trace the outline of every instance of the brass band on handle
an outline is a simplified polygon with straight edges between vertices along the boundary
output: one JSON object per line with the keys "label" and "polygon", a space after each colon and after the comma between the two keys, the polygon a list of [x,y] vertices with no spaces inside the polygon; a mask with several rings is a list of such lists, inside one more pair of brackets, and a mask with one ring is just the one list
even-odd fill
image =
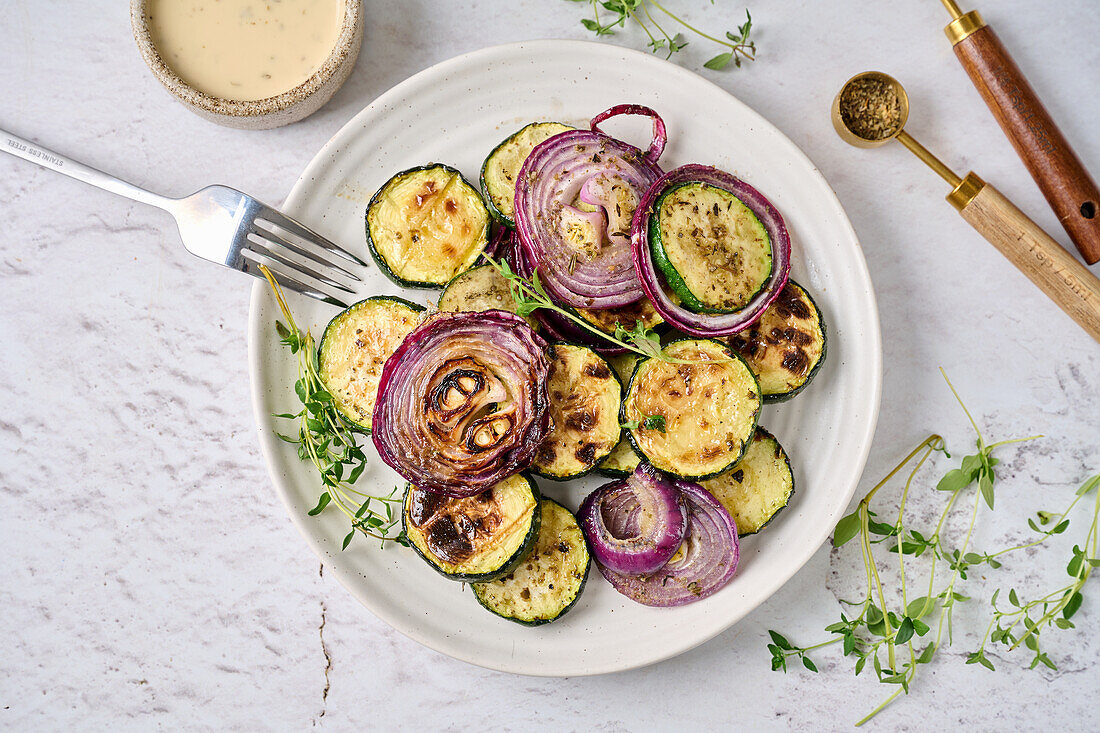
{"label": "brass band on handle", "polygon": [[961,15],[955,16],[953,21],[945,27],[944,31],[952,45],[956,45],[978,30],[986,26],[986,23],[979,12],[974,10]]}

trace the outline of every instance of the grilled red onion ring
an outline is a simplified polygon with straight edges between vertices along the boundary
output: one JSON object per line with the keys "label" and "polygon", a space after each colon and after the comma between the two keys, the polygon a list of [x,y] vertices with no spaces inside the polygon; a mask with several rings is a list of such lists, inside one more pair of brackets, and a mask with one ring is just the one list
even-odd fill
{"label": "grilled red onion ring", "polygon": [[[543,284],[558,302],[577,308],[609,308],[627,305],[643,297],[643,289],[633,265],[630,249],[630,218],[645,192],[663,173],[655,162],[664,145],[664,126],[654,111],[638,105],[624,105],[605,112],[593,119],[592,126],[615,114],[644,114],[654,117],[654,138],[647,153],[598,131],[572,130],[554,136],[537,145],[525,161],[517,178],[514,216],[518,238],[529,262],[538,268]],[[596,208],[586,212],[578,204]]]}
{"label": "grilled red onion ring", "polygon": [[[790,262],[790,239],[784,220],[776,208],[757,190],[738,178],[712,167],[695,164],[689,164],[666,173],[647,190],[634,214],[632,225],[632,245],[634,264],[644,290],[658,312],[665,320],[680,330],[698,337],[726,336],[742,331],[758,320],[788,281]],[[661,195],[674,186],[697,182],[710,185],[730,192],[746,205],[765,227],[771,241],[773,262],[772,273],[760,291],[740,311],[724,314],[703,314],[690,311],[675,303],[663,289],[662,281],[654,264],[649,239],[650,218]]]}
{"label": "grilled red onion ring", "polygon": [[688,525],[686,534],[680,549],[668,563],[650,575],[632,575],[620,574],[598,565],[601,572],[617,591],[641,604],[662,607],[679,606],[705,598],[724,587],[732,578],[738,565],[739,549],[736,526],[728,511],[707,491],[696,483],[673,479],[666,479],[680,491],[688,513]]}
{"label": "grilled red onion ring", "polygon": [[667,141],[666,129],[663,120],[655,110],[646,106],[637,104],[619,104],[599,114],[590,121],[590,129],[602,133],[599,129],[598,124],[612,117],[622,115],[640,115],[652,117],[653,122],[653,139],[644,156],[654,164],[662,153]]}
{"label": "grilled red onion ring", "polygon": [[372,439],[382,460],[417,487],[454,496],[469,496],[482,492],[503,479],[527,467],[551,427],[546,388],[549,364],[544,354],[545,343],[520,316],[504,311],[439,313],[409,334],[383,367],[373,419]]}
{"label": "grilled red onion ring", "polygon": [[613,572],[634,575],[653,573],[666,564],[683,542],[687,526],[687,514],[680,491],[649,464],[641,463],[628,478],[605,484],[589,494],[580,507],[578,518],[594,557],[601,566]]}

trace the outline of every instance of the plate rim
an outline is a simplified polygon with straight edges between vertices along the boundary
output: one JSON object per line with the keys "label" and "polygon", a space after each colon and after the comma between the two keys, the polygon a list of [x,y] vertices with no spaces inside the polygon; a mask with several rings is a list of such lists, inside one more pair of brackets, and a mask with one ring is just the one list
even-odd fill
{"label": "plate rim", "polygon": [[[802,160],[831,194],[829,203],[850,240],[856,257],[850,264],[855,265],[860,279],[868,284],[868,335],[874,346],[871,354],[861,354],[860,358],[871,359],[870,411],[864,427],[857,458],[858,472],[836,496],[840,512],[847,507],[863,475],[880,414],[883,373],[881,322],[873,282],[856,232],[835,190],[809,156],[773,123],[730,92],[696,72],[640,50],[594,41],[567,39],[540,39],[487,46],[452,57],[427,67],[402,80],[375,97],[346,122],[316,152],[292,186],[281,207],[288,208],[320,167],[328,165],[331,154],[374,108],[382,106],[421,79],[442,74],[485,57],[513,53],[553,53],[572,46],[579,53],[612,53],[641,63],[663,65],[671,73],[704,85],[724,96],[760,125],[773,129],[789,154]],[[247,344],[250,390],[253,417],[265,467],[288,517],[322,564],[327,564],[341,585],[379,621],[426,648],[464,662],[496,671],[535,677],[591,676],[647,667],[688,652],[724,632],[758,608],[803,569],[828,538],[835,522],[827,523],[798,556],[789,573],[774,576],[757,603],[743,613],[731,615],[727,623],[717,625],[713,631],[682,645],[639,661],[609,665],[591,664],[585,670],[563,675],[555,672],[539,673],[437,647],[432,636],[400,624],[372,606],[369,595],[359,590],[339,565],[329,563],[330,554],[291,502],[290,492],[276,466],[276,450],[282,446],[263,406],[264,394],[258,376],[263,360],[256,337],[263,329],[258,319],[261,302],[268,296],[266,283],[257,279],[252,285],[247,324]]]}

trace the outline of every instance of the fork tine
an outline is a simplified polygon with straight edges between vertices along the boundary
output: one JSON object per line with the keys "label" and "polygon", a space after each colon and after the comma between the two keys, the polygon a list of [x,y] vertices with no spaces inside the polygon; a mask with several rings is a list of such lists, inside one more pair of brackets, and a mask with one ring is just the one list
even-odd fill
{"label": "fork tine", "polygon": [[311,266],[317,264],[328,264],[316,260],[305,258],[306,262],[299,262],[288,257],[277,249],[271,246],[272,241],[251,232],[247,237],[248,241],[242,251],[248,251],[271,259],[286,266],[297,273],[306,275],[334,288],[353,295],[355,291],[342,283],[329,277]]}
{"label": "fork tine", "polygon": [[296,236],[316,245],[329,252],[355,264],[366,267],[368,264],[355,255],[347,251],[298,221],[270,207],[266,207],[257,212],[256,218],[277,226]]}
{"label": "fork tine", "polygon": [[[269,249],[272,244],[282,247],[302,257],[315,264],[321,265],[357,282],[361,281],[360,277],[346,268],[346,263],[334,261],[336,259],[322,246],[313,242],[308,243],[311,247],[294,241],[271,229],[266,228],[261,225],[270,225],[270,222],[254,220],[249,230],[250,234],[262,239]],[[321,253],[327,253],[328,257]]]}
{"label": "fork tine", "polygon": [[[276,281],[283,287],[323,302],[343,308],[354,302],[354,298],[350,299],[326,291],[326,286],[317,287],[306,283],[286,273],[273,263],[264,263],[271,272]],[[245,257],[242,261],[241,271],[249,274],[260,279],[265,279],[263,274],[259,267],[260,261]]]}

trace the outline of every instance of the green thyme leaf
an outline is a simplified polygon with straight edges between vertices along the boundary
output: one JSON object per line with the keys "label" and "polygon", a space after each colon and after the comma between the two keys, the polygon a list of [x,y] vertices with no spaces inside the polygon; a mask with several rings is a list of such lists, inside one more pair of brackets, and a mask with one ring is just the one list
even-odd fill
{"label": "green thyme leaf", "polygon": [[993,485],[991,475],[988,471],[983,471],[980,476],[979,481],[979,486],[983,497],[990,509],[994,509],[994,500]]}
{"label": "green thyme leaf", "polygon": [[319,514],[327,507],[331,500],[331,496],[329,492],[322,493],[316,506],[308,512],[308,516],[315,516]]}
{"label": "green thyme leaf", "polygon": [[897,631],[894,638],[894,644],[903,644],[909,641],[914,634],[914,627],[913,622],[909,617],[905,617]]}
{"label": "green thyme leaf", "polygon": [[785,637],[773,630],[769,630],[768,633],[774,644],[782,650],[790,650],[794,648]]}
{"label": "green thyme leaf", "polygon": [[704,63],[704,66],[709,69],[716,70],[724,69],[729,64],[733,57],[733,52],[724,52],[713,57]]}
{"label": "green thyme leaf", "polygon": [[834,547],[839,547],[845,544],[853,538],[859,533],[861,522],[858,511],[847,515],[837,522],[834,532],[833,543]]}

